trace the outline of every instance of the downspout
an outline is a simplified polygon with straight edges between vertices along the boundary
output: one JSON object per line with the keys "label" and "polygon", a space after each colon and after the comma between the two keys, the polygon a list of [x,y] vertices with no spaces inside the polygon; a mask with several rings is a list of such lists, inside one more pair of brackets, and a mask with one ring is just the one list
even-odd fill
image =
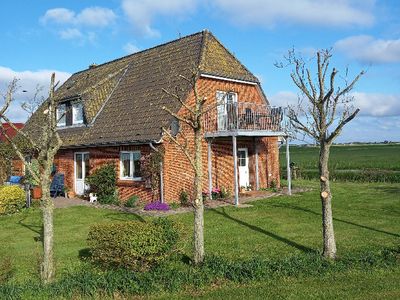
{"label": "downspout", "polygon": [[[164,162],[160,161],[160,199],[161,203],[164,203],[164,189],[163,172],[163,163]],[[149,144],[150,148],[156,152],[160,152],[159,151],[153,144],[153,142],[150,142]]]}

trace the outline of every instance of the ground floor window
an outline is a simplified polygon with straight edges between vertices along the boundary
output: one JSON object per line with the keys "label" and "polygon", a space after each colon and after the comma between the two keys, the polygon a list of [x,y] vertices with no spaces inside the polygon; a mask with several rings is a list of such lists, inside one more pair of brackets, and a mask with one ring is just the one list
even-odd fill
{"label": "ground floor window", "polygon": [[141,178],[140,165],[140,155],[141,157],[140,151],[122,151],[120,154],[120,179],[129,180],[140,180]]}

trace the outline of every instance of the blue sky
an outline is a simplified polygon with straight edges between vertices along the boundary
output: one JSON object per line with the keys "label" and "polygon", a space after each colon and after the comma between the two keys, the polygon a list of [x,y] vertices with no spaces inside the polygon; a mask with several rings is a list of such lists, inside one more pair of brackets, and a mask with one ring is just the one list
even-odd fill
{"label": "blue sky", "polygon": [[14,121],[26,121],[27,115],[20,107],[20,103],[33,95],[37,84],[47,86],[51,72],[55,71],[61,82],[74,72],[87,68],[90,63],[100,63],[208,28],[229,49],[259,78],[271,103],[277,106],[296,103],[297,91],[290,78],[290,69],[277,69],[273,62],[280,61],[287,50],[293,47],[307,56],[317,49],[333,47],[334,53],[332,64],[344,74],[348,66],[350,76],[363,69],[367,71],[354,90],[355,105],[361,108],[361,113],[344,131],[338,141],[367,141],[400,140],[400,1],[358,0],[294,0],[290,1],[268,0],[170,0],[133,0],[85,1],[16,0],[0,2],[0,89],[3,93],[7,84],[15,77],[20,79],[15,103],[8,114]]}

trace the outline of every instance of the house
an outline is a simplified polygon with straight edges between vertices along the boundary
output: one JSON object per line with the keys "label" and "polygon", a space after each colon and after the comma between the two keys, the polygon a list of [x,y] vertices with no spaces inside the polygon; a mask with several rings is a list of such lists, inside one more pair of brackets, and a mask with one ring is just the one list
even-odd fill
{"label": "house", "polygon": [[[91,66],[72,75],[56,92],[58,121],[58,129],[63,145],[55,157],[56,170],[65,174],[66,186],[77,195],[85,193],[85,178],[100,165],[111,162],[115,164],[118,174],[117,186],[120,199],[125,200],[136,194],[141,200],[150,201],[155,197],[164,201],[177,201],[182,190],[191,192],[193,183],[193,171],[180,149],[163,134],[162,128],[171,128],[179,138],[185,131],[169,113],[162,109],[163,105],[178,114],[184,113],[183,105],[164,91],[171,91],[185,97],[187,104],[193,103],[194,95],[191,85],[182,78],[191,76],[193,70],[197,70],[197,85],[199,93],[207,97],[208,104],[220,104],[208,112],[204,122],[203,160],[204,170],[204,191],[214,187],[225,187],[237,196],[239,186],[251,186],[256,189],[280,184],[278,149],[278,137],[286,135],[283,108],[271,108],[258,79],[229,52],[209,31],[205,30],[185,37],[105,63]],[[141,176],[140,157],[163,148],[162,182],[155,195]],[[26,131],[33,133],[40,122],[40,108],[26,124]]]}
{"label": "house", "polygon": [[[1,127],[5,129],[2,130],[0,130],[0,143],[4,142],[8,142],[7,141],[6,135],[7,136],[12,139],[17,133],[17,131],[8,123],[3,123]],[[21,129],[24,127],[24,123],[12,123],[17,129]],[[4,132],[2,131],[4,130]]]}
{"label": "house", "polygon": [[[24,172],[24,167],[21,162],[17,163],[12,163],[12,160],[9,158],[8,151],[4,152],[0,149],[0,185],[5,181],[6,181],[9,176],[13,174],[20,174]],[[18,132],[13,128],[21,129],[24,127],[24,123],[12,123],[13,127],[8,123],[2,123],[0,127],[0,147],[2,149],[2,143],[8,143],[7,136],[12,139]]]}

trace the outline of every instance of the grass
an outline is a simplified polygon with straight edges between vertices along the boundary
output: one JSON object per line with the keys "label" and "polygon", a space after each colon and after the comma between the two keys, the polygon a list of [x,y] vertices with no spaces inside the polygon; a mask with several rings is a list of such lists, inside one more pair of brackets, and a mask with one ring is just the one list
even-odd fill
{"label": "grass", "polygon": [[[364,145],[359,145],[331,146],[330,165],[332,169],[345,170],[380,169],[385,170],[400,171],[400,144],[390,144]],[[315,147],[305,147],[291,146],[290,149],[291,161],[295,162],[297,166],[303,169],[318,169],[318,154],[319,148]],[[286,152],[285,146],[280,149],[280,160],[282,169],[286,168],[286,162],[285,158]]]}
{"label": "grass", "polygon": [[400,268],[393,270],[376,270],[372,272],[354,271],[330,274],[326,276],[309,276],[298,278],[282,278],[247,284],[226,284],[222,287],[218,288],[213,287],[200,290],[180,293],[159,295],[153,299],[186,299],[196,297],[200,297],[203,299],[399,299],[400,295],[400,291],[398,285],[398,280],[400,277]]}
{"label": "grass", "polygon": [[[295,181],[295,185],[314,187],[312,191],[290,197],[282,196],[253,202],[251,208],[241,208],[227,207],[205,211],[205,232],[206,252],[233,260],[245,259],[256,257],[279,260],[280,258],[319,252],[322,246],[320,204],[318,199],[317,182],[305,181]],[[398,220],[400,213],[400,184],[371,183],[367,184],[345,183],[332,183],[333,198],[334,223],[339,255],[348,255],[388,248],[398,247],[400,238],[400,224]],[[394,281],[400,274],[400,267],[393,269],[347,270],[325,274],[318,276],[307,274],[297,277],[286,277],[260,282],[251,282],[244,284],[235,284],[227,282],[218,282],[206,288],[190,289],[174,294],[160,294],[159,297],[172,298],[182,298],[199,295],[205,298],[321,298],[320,285],[327,284],[329,298],[374,298],[381,293],[389,298],[399,297],[400,290]],[[140,219],[140,217],[130,214],[87,207],[72,207],[55,210],[55,254],[59,279],[61,273],[81,264],[80,254],[87,247],[86,239],[90,224]],[[29,210],[17,215],[0,217],[0,258],[11,256],[15,270],[14,282],[38,281],[37,263],[41,245],[40,240],[40,210]],[[190,235],[192,228],[193,216],[189,213],[171,216],[171,218],[182,223]],[[182,250],[191,258],[191,243],[187,242]]]}

